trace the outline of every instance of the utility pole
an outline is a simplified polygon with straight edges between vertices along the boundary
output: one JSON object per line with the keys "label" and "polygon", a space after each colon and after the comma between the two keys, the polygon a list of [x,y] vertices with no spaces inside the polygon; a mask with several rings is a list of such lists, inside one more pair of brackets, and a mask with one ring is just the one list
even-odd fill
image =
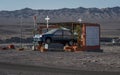
{"label": "utility pole", "polygon": [[20,20],[20,47],[22,50],[22,29],[23,21],[23,17],[21,15]]}
{"label": "utility pole", "polygon": [[[36,18],[37,20],[36,16],[33,16],[34,23],[33,30],[33,38],[35,36],[36,32]],[[33,42],[33,50],[35,50],[35,42]]]}
{"label": "utility pole", "polygon": [[35,37],[36,29],[36,16],[33,16],[34,24],[33,30],[33,34]]}

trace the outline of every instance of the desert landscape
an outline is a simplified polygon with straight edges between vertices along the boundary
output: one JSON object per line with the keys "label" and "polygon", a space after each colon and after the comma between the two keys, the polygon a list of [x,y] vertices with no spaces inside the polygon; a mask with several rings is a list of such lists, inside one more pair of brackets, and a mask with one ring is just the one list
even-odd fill
{"label": "desert landscape", "polygon": [[[120,75],[120,44],[114,45],[112,44],[112,40],[108,39],[117,38],[115,37],[120,38],[120,7],[102,8],[101,9],[97,8],[87,8],[80,7],[76,8],[65,8],[53,10],[44,10],[40,9],[38,10],[27,8],[11,11],[0,11],[0,75],[44,75],[45,73],[49,75],[74,75],[78,75],[83,72],[83,75],[87,75],[84,73],[88,72],[88,73],[92,71],[93,73],[90,74],[95,75],[96,72],[100,72],[98,75],[103,73],[100,73],[105,72],[106,74],[113,75]],[[82,17],[83,23],[96,23],[100,24],[101,34],[100,33],[100,38],[106,38],[102,41],[100,41],[103,52],[87,52],[82,51],[74,52],[54,51],[41,52],[39,51],[33,51],[32,49],[33,26],[34,28],[33,16],[36,15],[37,13],[37,23],[45,23],[45,22],[44,18],[48,15],[49,15],[51,24],[52,23],[61,22],[77,22],[78,19]],[[21,28],[20,17],[21,15],[23,19],[22,26],[22,42],[24,49],[23,51],[19,51],[18,49],[20,46],[21,32]],[[2,49],[5,47],[11,44],[15,44],[15,49]],[[110,40],[107,43],[106,40]]]}
{"label": "desert landscape", "polygon": [[[81,18],[83,23],[96,23],[100,24],[101,28],[101,37],[120,37],[120,25],[119,27],[120,21],[120,17],[119,19],[120,13],[120,7],[118,6],[119,7],[103,8],[86,8],[82,7],[74,8],[65,8],[53,10],[45,10],[39,9],[37,10],[29,8],[25,8],[17,10],[9,11],[0,11],[0,40],[9,39],[13,37],[20,37],[21,25],[21,21],[20,17],[22,17],[22,27],[23,37],[21,38],[25,39],[33,36],[33,31],[34,23],[33,16],[36,15],[37,15],[36,23],[46,23],[45,19],[47,15],[48,15],[50,19],[50,23],[65,22],[78,22],[78,19]],[[40,25],[36,25],[37,28]]]}

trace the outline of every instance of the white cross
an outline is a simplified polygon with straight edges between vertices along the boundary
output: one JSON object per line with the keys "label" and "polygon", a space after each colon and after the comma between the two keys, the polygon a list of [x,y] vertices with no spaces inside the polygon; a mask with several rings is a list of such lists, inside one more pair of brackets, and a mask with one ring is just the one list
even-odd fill
{"label": "white cross", "polygon": [[47,29],[48,27],[48,23],[50,19],[48,16],[44,19],[47,21]]}
{"label": "white cross", "polygon": [[81,24],[82,20],[80,17],[78,20]]}

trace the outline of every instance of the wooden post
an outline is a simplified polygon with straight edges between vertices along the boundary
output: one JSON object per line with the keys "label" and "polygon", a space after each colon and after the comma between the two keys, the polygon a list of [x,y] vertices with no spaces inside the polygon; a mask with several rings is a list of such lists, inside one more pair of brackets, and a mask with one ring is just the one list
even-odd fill
{"label": "wooden post", "polygon": [[82,30],[82,26],[81,25],[77,25],[76,30],[78,34],[78,38],[77,41],[78,45],[78,49],[81,48],[81,40]]}

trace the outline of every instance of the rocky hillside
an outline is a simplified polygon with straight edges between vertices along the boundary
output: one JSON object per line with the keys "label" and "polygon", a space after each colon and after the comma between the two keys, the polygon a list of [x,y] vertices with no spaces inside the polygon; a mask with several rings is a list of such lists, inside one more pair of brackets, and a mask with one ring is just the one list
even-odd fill
{"label": "rocky hillside", "polygon": [[77,18],[82,18],[84,22],[110,22],[108,21],[114,22],[112,21],[117,22],[119,22],[120,20],[120,7],[106,8],[100,8],[102,9],[94,8],[88,8],[78,7],[80,8],[75,8],[69,9],[71,8],[66,8],[54,10],[36,10],[28,8],[20,9],[22,10],[8,11],[0,11],[0,24],[11,24],[15,23],[14,24],[19,22],[19,18],[21,15],[24,19],[25,23],[28,23],[33,22],[33,15],[37,14],[38,22],[45,22],[44,18],[48,15],[51,19],[49,20],[52,22],[57,22],[72,21],[76,21],[79,19]]}

